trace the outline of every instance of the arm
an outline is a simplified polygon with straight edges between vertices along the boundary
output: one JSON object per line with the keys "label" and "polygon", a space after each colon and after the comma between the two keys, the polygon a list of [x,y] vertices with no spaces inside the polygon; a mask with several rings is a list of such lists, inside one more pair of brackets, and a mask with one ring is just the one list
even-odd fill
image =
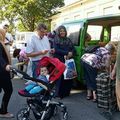
{"label": "arm", "polygon": [[5,70],[9,71],[10,69],[10,65],[8,65],[8,63],[4,60],[3,55],[4,54],[6,53],[3,53],[4,49],[1,43],[0,45],[0,69],[1,71]]}
{"label": "arm", "polygon": [[70,48],[70,50],[68,51],[72,52],[73,56],[74,54],[75,56],[76,52],[74,45],[70,39],[69,42],[70,46],[69,44]]}
{"label": "arm", "polygon": [[26,53],[27,57],[35,57],[39,55],[46,55],[44,54],[48,53],[49,50],[44,50],[36,52]]}
{"label": "arm", "polygon": [[55,40],[53,45],[55,49],[55,53],[56,53],[62,56],[68,55],[73,56],[73,55],[75,52],[74,46],[72,42],[69,38],[67,38],[65,44],[62,44],[62,47],[59,46],[61,46],[58,40],[57,43]]}
{"label": "arm", "polygon": [[105,66],[107,71],[110,72],[110,68],[111,60],[111,56],[109,55],[108,54],[106,58],[104,58],[105,60]]}
{"label": "arm", "polygon": [[63,56],[68,54],[68,51],[63,50],[65,49],[60,48],[60,44],[59,44],[55,42],[54,41],[53,47],[54,45],[55,53],[60,55]]}
{"label": "arm", "polygon": [[12,35],[10,34],[11,35],[9,44],[12,45],[14,40]]}
{"label": "arm", "polygon": [[110,77],[111,79],[115,79],[116,73],[116,62],[111,73]]}
{"label": "arm", "polygon": [[69,46],[69,50],[68,55],[67,54],[68,59],[72,58],[76,53],[74,46],[71,40],[68,38],[69,39],[69,43],[68,41],[69,45],[66,46]]}
{"label": "arm", "polygon": [[9,35],[10,36],[9,39],[9,45],[12,45],[14,40],[12,35],[11,34],[10,32]]}
{"label": "arm", "polygon": [[59,45],[55,45],[54,47],[55,49],[55,53],[63,56],[68,54],[68,51],[62,50],[64,49],[59,48]]}

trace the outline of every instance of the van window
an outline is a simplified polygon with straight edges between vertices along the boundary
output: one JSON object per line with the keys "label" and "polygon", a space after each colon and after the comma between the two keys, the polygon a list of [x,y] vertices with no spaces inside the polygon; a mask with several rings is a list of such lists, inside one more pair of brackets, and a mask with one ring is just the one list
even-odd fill
{"label": "van window", "polygon": [[120,39],[120,26],[113,26],[115,27],[111,27],[111,41],[119,41]]}
{"label": "van window", "polygon": [[79,45],[79,41],[80,35],[79,37],[80,33],[80,29],[81,29],[83,25],[82,21],[81,24],[79,21],[78,23],[66,24],[65,26],[67,30],[67,34],[69,38],[70,38],[74,45],[78,46]]}
{"label": "van window", "polygon": [[25,41],[25,34],[21,34],[21,41]]}
{"label": "van window", "polygon": [[102,26],[92,25],[88,25],[87,33],[91,36],[91,40],[100,40],[100,38],[102,31]]}

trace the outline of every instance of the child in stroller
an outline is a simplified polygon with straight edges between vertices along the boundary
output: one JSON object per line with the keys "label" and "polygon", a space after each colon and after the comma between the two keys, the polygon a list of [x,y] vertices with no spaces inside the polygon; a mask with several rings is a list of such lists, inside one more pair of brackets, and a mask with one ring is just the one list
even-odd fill
{"label": "child in stroller", "polygon": [[[37,76],[38,74],[37,80],[41,82],[41,81],[44,82],[44,83],[49,85],[51,83],[57,80],[61,75],[64,71],[65,70],[65,66],[64,63],[60,62],[57,58],[43,57],[39,62],[38,66],[36,70]],[[19,92],[18,93],[23,96],[27,96],[25,97],[31,96],[37,93],[39,93],[43,90],[42,86],[38,85],[40,83],[38,82],[37,82],[29,80],[27,83],[24,84],[26,85],[25,89],[19,90]]]}
{"label": "child in stroller", "polygon": [[[25,92],[23,93],[28,94],[34,94],[38,93],[43,90],[43,88],[37,84],[38,83],[31,81],[26,82],[28,83],[24,83],[27,85],[24,90]],[[40,69],[40,75],[36,78],[43,81],[47,83],[49,82],[49,72],[46,66],[41,66]]]}
{"label": "child in stroller", "polygon": [[[36,71],[38,74],[39,76],[41,72],[41,66],[45,66],[44,67],[45,70],[47,66],[49,72],[45,71],[48,73],[49,73],[49,82],[47,82],[34,78],[33,78],[29,76],[25,73],[15,69],[13,69],[13,72],[20,77],[24,79],[30,80],[34,81],[38,83],[38,85],[42,86],[44,89],[44,94],[41,95],[41,91],[40,94],[35,94],[32,96],[28,96],[23,94],[23,90],[19,90],[19,95],[26,97],[28,97],[26,101],[27,101],[27,106],[21,109],[17,112],[17,120],[30,120],[33,116],[30,114],[32,111],[35,118],[35,120],[53,120],[51,119],[60,120],[67,120],[67,109],[65,105],[61,102],[57,102],[51,99],[55,96],[54,85],[55,81],[62,75],[65,69],[65,67],[64,63],[60,62],[57,58],[53,58],[45,57],[41,59],[38,65],[38,69]],[[20,75],[21,74],[23,75]]]}

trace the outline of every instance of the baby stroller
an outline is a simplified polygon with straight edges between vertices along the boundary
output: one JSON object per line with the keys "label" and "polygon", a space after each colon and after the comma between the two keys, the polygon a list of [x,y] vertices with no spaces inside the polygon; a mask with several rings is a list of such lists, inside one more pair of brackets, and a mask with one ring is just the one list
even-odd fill
{"label": "baby stroller", "polygon": [[26,94],[23,94],[23,90],[20,90],[18,91],[19,95],[26,97],[27,97],[27,106],[21,109],[17,114],[17,120],[35,120],[33,119],[40,120],[67,120],[68,113],[67,112],[66,106],[62,103],[61,102],[57,102],[52,98],[55,98],[55,94],[54,85],[56,80],[61,76],[65,69],[65,65],[56,58],[43,57],[39,62],[38,67],[38,69],[36,71],[39,76],[40,70],[39,72],[39,67],[44,65],[45,66],[47,67],[50,73],[50,78],[49,76],[50,81],[51,82],[47,83],[31,77],[25,73],[14,68],[11,68],[12,72],[18,76],[23,79],[30,80],[34,81],[38,83],[38,85],[42,86],[44,88],[41,92],[30,96],[26,96]]}

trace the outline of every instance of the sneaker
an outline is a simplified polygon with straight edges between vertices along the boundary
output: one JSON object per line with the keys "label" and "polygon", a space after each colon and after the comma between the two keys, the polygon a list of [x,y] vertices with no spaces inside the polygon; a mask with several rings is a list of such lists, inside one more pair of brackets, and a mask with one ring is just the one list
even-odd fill
{"label": "sneaker", "polygon": [[7,114],[0,114],[0,117],[3,118],[13,118],[14,116],[14,115],[10,113],[5,113]]}

